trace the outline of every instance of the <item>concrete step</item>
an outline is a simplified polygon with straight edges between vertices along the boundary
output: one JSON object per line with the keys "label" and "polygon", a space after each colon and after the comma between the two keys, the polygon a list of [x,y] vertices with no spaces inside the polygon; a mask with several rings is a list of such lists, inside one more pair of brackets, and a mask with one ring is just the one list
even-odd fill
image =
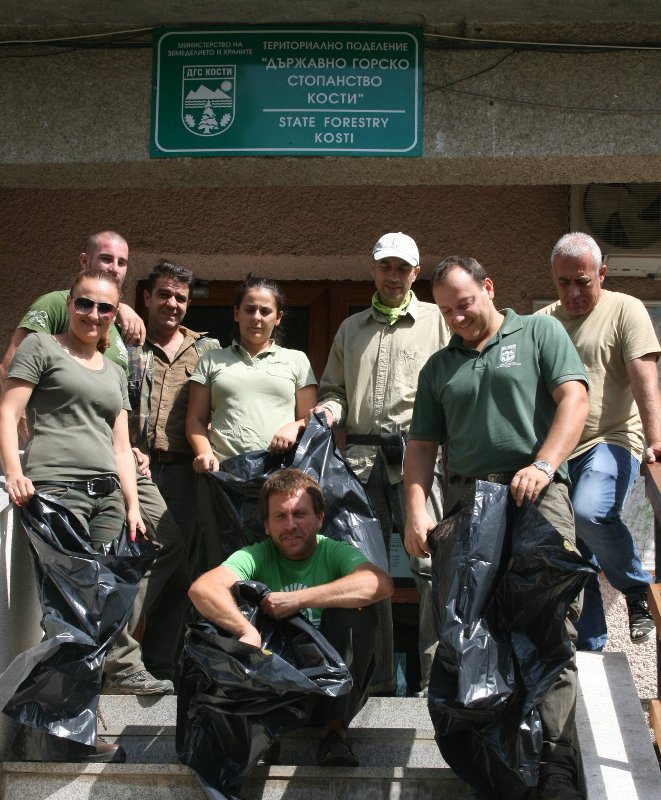
{"label": "concrete step", "polygon": [[[352,724],[351,736],[362,765],[358,768],[320,768],[312,766],[319,731],[311,729],[295,732],[283,738],[282,765],[257,765],[244,787],[244,800],[353,800],[357,797],[378,800],[447,800],[477,796],[444,765],[433,740],[433,730],[424,699],[412,698],[371,698]],[[7,800],[112,800],[129,795],[135,800],[202,800],[203,795],[190,769],[177,763],[174,748],[176,697],[150,698],[103,696],[101,709],[107,729],[99,726],[100,734],[123,742],[133,762],[122,765],[28,764],[4,763],[1,768],[0,797]],[[577,722],[589,800],[658,800],[661,796],[661,773],[625,655],[617,653],[597,654],[578,653],[579,683]]]}
{"label": "concrete step", "polygon": [[[396,765],[406,768],[440,768],[446,766],[435,743],[433,730],[425,700],[416,698],[371,698],[351,724],[351,738],[355,752],[362,766],[375,767]],[[151,698],[126,696],[102,696],[101,707],[102,721],[99,725],[99,733],[109,741],[121,744],[127,752],[127,760],[131,763],[177,763],[174,740],[176,713],[176,697]],[[314,727],[295,731],[282,737],[280,765],[315,766],[316,751],[321,732]]]}
{"label": "concrete step", "polygon": [[[446,766],[431,733],[426,731],[382,729],[355,729],[351,735],[352,747],[362,766],[375,767],[396,765],[407,768],[442,768]],[[136,726],[126,726],[120,734],[102,734],[106,741],[121,744],[127,752],[127,762],[139,764],[159,764],[178,763],[175,750],[175,728],[163,728],[158,733]],[[316,753],[320,738],[320,729],[311,728],[283,736],[281,742],[280,765],[311,766],[316,765]]]}
{"label": "concrete step", "polygon": [[576,721],[589,800],[659,800],[661,796],[661,772],[627,659],[624,653],[594,653],[578,652],[577,659],[579,680]]}
{"label": "concrete step", "polygon": [[[326,768],[258,765],[243,786],[241,796],[246,800],[355,800],[476,800],[478,796],[447,769],[362,768]],[[0,796],[5,800],[116,800],[128,797],[143,800],[204,800],[204,795],[191,771],[180,765],[97,765],[80,768],[69,764],[30,764],[4,763],[0,775]]]}

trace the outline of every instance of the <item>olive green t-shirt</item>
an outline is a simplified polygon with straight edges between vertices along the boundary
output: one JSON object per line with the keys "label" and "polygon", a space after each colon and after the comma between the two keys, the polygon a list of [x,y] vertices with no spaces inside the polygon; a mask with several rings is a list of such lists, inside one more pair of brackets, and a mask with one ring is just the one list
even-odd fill
{"label": "olive green t-shirt", "polygon": [[[300,561],[287,559],[281,555],[270,538],[241,549],[232,554],[223,564],[234,572],[242,580],[254,580],[265,584],[273,591],[294,591],[328,583],[348,575],[358,566],[369,562],[367,558],[353,545],[317,534],[317,544],[314,554],[308,559]],[[320,622],[322,610],[318,608],[305,609],[309,620],[317,626]]]}
{"label": "olive green t-shirt", "polygon": [[113,449],[113,427],[121,409],[130,410],[126,376],[118,365],[104,358],[101,370],[88,369],[71,357],[49,334],[36,333],[27,337],[19,346],[8,370],[8,377],[27,381],[35,386],[26,409],[27,424],[30,438],[25,450],[24,474],[32,480],[58,480],[75,481],[109,474],[118,475]]}
{"label": "olive green t-shirt", "polygon": [[[32,331],[53,334],[58,334],[66,332],[69,324],[66,302],[70,290],[63,290],[48,293],[38,298],[30,307],[17,327]],[[112,324],[108,331],[109,346],[103,355],[117,364],[126,372],[128,371],[128,357],[126,347],[116,326]]]}
{"label": "olive green t-shirt", "polygon": [[542,309],[537,313],[551,315],[560,321],[572,340],[584,364],[590,385],[590,411],[581,438],[571,457],[580,455],[599,443],[608,443],[625,447],[640,461],[645,445],[642,426],[627,371],[627,363],[650,353],[658,356],[661,351],[649,314],[640,300],[630,295],[604,290],[594,308],[588,314],[577,316],[568,314],[559,301]]}
{"label": "olive green t-shirt", "polygon": [[[531,464],[547,436],[557,409],[552,393],[562,383],[576,380],[588,384],[581,361],[569,337],[557,320],[547,316],[519,316],[511,309],[504,309],[505,318],[500,329],[480,351],[464,346],[462,339],[455,334],[446,347],[430,357],[420,374],[409,439],[447,443],[449,472],[468,477],[477,477],[497,472],[515,472]],[[567,481],[567,465],[565,461],[557,470],[559,477]]]}

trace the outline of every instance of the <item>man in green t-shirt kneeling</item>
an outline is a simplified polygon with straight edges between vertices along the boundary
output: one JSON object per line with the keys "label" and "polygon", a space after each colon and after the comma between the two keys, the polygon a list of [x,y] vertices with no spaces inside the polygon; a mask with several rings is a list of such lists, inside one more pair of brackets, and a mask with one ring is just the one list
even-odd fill
{"label": "man in green t-shirt kneeling", "polygon": [[255,580],[267,585],[272,591],[261,603],[262,611],[275,619],[286,619],[302,611],[341,655],[352,675],[353,687],[350,693],[336,698],[318,698],[313,720],[324,727],[316,761],[323,766],[357,766],[358,762],[346,737],[346,728],[367,699],[370,680],[375,667],[374,642],[376,620],[372,604],[393,594],[393,582],[387,574],[375,566],[354,546],[319,535],[324,516],[324,497],[316,481],[296,468],[281,469],[265,481],[260,493],[260,509],[268,539],[235,552],[220,566],[202,575],[192,586],[189,593],[193,604],[203,616],[246,643],[261,647],[261,635],[240,612],[230,592],[231,586],[239,580]]}

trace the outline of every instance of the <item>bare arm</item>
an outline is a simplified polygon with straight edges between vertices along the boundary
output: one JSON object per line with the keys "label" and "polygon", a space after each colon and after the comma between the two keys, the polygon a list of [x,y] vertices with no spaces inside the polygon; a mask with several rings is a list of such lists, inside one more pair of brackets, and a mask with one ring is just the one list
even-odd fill
{"label": "bare arm", "polygon": [[436,524],[427,511],[426,503],[433,483],[434,469],[438,455],[438,442],[430,442],[419,440],[409,440],[406,449],[404,465],[404,483],[406,495],[406,518],[405,549],[410,555],[423,558],[429,555],[427,540],[428,533]]}
{"label": "bare arm", "polygon": [[135,462],[129,439],[127,410],[122,409],[116,418],[113,430],[113,449],[122,492],[124,497],[127,511],[127,522],[131,541],[135,541],[137,529],[144,533],[146,529],[140,515],[135,470]]}
{"label": "bare arm", "polygon": [[121,332],[123,341],[128,346],[140,346],[144,344],[146,335],[146,330],[144,322],[138,314],[129,306],[123,303],[119,303],[116,323]]}
{"label": "bare arm", "polygon": [[5,380],[3,396],[0,400],[0,457],[5,475],[7,491],[12,502],[19,506],[28,501],[34,495],[34,488],[31,481],[24,476],[20,461],[17,425],[20,418],[24,415],[25,409],[34,389],[34,385],[26,381],[13,378]]}
{"label": "bare arm", "polygon": [[302,609],[311,608],[358,608],[369,605],[391,596],[394,590],[392,579],[384,572],[372,564],[361,564],[349,574],[332,582],[289,592],[272,592],[260,603],[263,612],[276,619],[289,618]]}
{"label": "bare arm", "polygon": [[[559,466],[571,453],[580,439],[589,410],[589,405],[586,386],[580,381],[568,381],[556,387],[552,394],[556,407],[554,418],[546,438],[533,460],[546,460],[555,472]],[[510,485],[510,490],[518,507],[526,498],[533,502],[537,499],[540,493],[550,482],[548,476],[542,471],[530,465],[516,473]]]}
{"label": "bare arm", "polygon": [[306,418],[310,408],[315,405],[317,397],[317,386],[313,384],[295,391],[295,412],[296,420],[281,427],[274,435],[268,449],[272,452],[283,452],[294,445],[299,435],[308,423]]}
{"label": "bare arm", "polygon": [[233,585],[240,579],[234,571],[227,567],[221,565],[199,577],[192,585],[189,590],[189,596],[194,606],[204,617],[243,641],[257,647],[261,647],[261,637],[259,633],[242,614],[236,604],[230,590]]}
{"label": "bare arm", "polygon": [[13,334],[6,352],[0,364],[0,384],[3,388],[7,377],[8,369],[18,347],[22,342],[32,331],[25,328],[17,328]]}
{"label": "bare arm", "polygon": [[214,456],[209,439],[208,430],[211,400],[211,393],[210,388],[191,380],[185,432],[195,455],[192,468],[197,472],[202,473],[209,471],[217,471],[220,462]]}
{"label": "bare arm", "polygon": [[627,362],[626,367],[632,390],[639,412],[648,446],[645,453],[645,460],[650,463],[661,459],[661,395],[655,354],[649,354]]}

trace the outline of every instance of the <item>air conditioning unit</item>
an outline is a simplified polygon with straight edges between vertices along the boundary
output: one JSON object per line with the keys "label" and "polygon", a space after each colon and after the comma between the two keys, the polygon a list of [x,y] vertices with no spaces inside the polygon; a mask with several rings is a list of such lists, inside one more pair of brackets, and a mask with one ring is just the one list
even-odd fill
{"label": "air conditioning unit", "polygon": [[570,196],[570,223],[572,231],[583,231],[593,236],[599,245],[608,264],[608,274],[613,276],[661,278],[661,184],[619,184],[606,184],[572,185]]}

